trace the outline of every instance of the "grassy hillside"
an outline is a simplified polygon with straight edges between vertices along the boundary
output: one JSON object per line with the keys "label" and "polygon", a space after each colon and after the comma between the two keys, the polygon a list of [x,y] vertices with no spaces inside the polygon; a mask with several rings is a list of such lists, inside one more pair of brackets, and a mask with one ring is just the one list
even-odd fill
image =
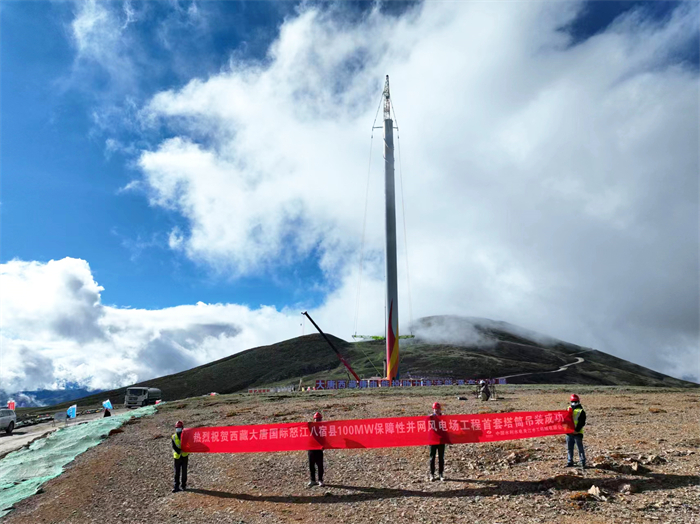
{"label": "grassy hillside", "polygon": [[[401,341],[401,377],[493,378],[522,373],[535,373],[509,379],[510,383],[533,384],[543,383],[636,386],[688,387],[696,384],[673,378],[601,352],[560,341],[501,322],[453,317],[430,317],[419,320],[416,338]],[[301,378],[305,385],[312,385],[317,378],[349,378],[347,371],[321,336],[315,333],[275,344],[251,349],[183,372],[146,381],[134,385],[156,387],[162,389],[164,401],[207,394],[213,392],[225,394],[260,386],[298,384]],[[347,358],[360,377],[381,376],[385,347],[383,340],[351,343],[329,335],[335,346]],[[79,399],[80,407],[99,406],[104,399],[110,398],[114,404],[123,404],[126,387]],[[585,358],[584,362],[557,373],[546,373],[575,361],[577,357]],[[48,408],[29,408],[19,413],[46,412]],[[72,401],[52,407],[50,411],[67,407]],[[437,336],[441,341],[433,340]]]}
{"label": "grassy hillside", "polygon": [[[335,368],[339,362],[337,357],[320,335],[316,334],[288,340],[273,345],[250,349],[186,371],[141,382],[133,385],[155,387],[162,390],[164,401],[207,394],[211,392],[230,393],[253,387],[274,383],[294,381],[298,384],[299,378]],[[78,402],[82,408],[99,404],[108,397],[114,405],[123,404],[126,391],[125,387],[82,398]],[[347,350],[349,343],[330,335],[328,336],[340,351]],[[27,408],[17,411],[21,413],[45,412],[47,408]],[[52,410],[67,407],[75,401],[55,405]]]}

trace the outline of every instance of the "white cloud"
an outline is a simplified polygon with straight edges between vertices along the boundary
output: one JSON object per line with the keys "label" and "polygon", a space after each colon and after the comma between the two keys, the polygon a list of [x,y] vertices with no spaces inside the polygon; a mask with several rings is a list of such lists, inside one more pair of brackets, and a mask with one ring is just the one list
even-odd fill
{"label": "white cloud", "polygon": [[128,2],[124,5],[122,12],[111,9],[109,4],[95,0],[87,0],[78,4],[76,15],[71,25],[71,31],[76,51],[76,59],[73,73],[78,75],[78,71],[86,72],[86,68],[97,66],[108,73],[110,83],[120,85],[133,85],[135,70],[132,61],[132,55],[128,52],[130,41],[126,32],[127,26],[135,21],[135,14],[131,6]]}
{"label": "white cloud", "polygon": [[[178,210],[191,224],[171,245],[221,272],[240,276],[295,263],[319,247],[326,276],[346,282],[357,263],[367,157],[367,137],[385,73],[389,72],[401,130],[415,316],[449,313],[508,320],[566,340],[592,346],[657,369],[700,378],[698,355],[698,72],[678,59],[698,34],[698,6],[683,4],[664,22],[650,22],[634,11],[603,32],[574,47],[560,28],[572,20],[580,6],[568,3],[427,3],[397,20],[375,12],[356,25],[310,7],[284,23],[264,65],[234,61],[229,71],[154,96],[142,114],[169,127],[177,134],[139,158],[152,205]],[[376,153],[369,224],[370,274],[382,279],[381,158]],[[328,298],[341,318],[351,313],[355,297],[343,286]]]}
{"label": "white cloud", "polygon": [[[180,2],[108,2],[96,0],[75,0],[74,5],[75,16],[66,31],[75,50],[75,58],[69,75],[58,82],[63,88],[80,91],[94,103],[91,113],[93,124],[90,134],[101,138],[104,134],[137,133],[143,130],[134,109],[153,92],[154,86],[173,81],[173,75],[183,82],[192,76],[219,64],[209,64],[209,60],[197,46],[199,41],[207,37],[209,18],[216,16],[216,7],[210,13],[208,8],[199,9],[195,1],[183,6]],[[116,150],[133,156],[132,135],[125,144],[113,138],[107,140],[105,154],[110,155]],[[190,57],[195,51],[201,53],[195,58]]]}
{"label": "white cloud", "polygon": [[[190,226],[168,232],[168,245],[227,278],[287,267],[318,251],[320,268],[334,283],[323,304],[311,313],[324,330],[346,338],[352,333],[367,163],[367,136],[386,72],[390,73],[401,133],[414,317],[453,314],[504,320],[574,343],[590,346],[676,376],[700,378],[698,354],[698,72],[675,59],[698,33],[697,5],[685,3],[664,23],[651,23],[631,14],[585,43],[571,47],[562,28],[580,7],[572,3],[427,3],[397,19],[373,13],[360,23],[349,24],[334,14],[310,8],[285,21],[265,63],[233,60],[230,70],[155,96],[142,111],[143,120],[169,126],[174,135],[138,157],[144,180],[130,185],[131,190],[145,188],[152,205],[176,210]],[[12,261],[2,265],[2,324],[0,380],[7,390],[52,386],[67,380],[95,387],[122,385],[210,361],[244,349],[300,335],[300,311],[264,306],[254,309],[233,304],[186,305],[160,310],[121,309],[104,305],[87,261],[66,259],[47,263]],[[376,139],[358,332],[381,333],[383,313],[383,235],[381,138]],[[102,3],[87,2],[74,26],[80,59],[97,59],[118,48],[121,22],[99,34],[106,20]],[[408,322],[404,270],[400,280],[402,331]]]}
{"label": "white cloud", "polygon": [[298,312],[278,311],[272,307],[248,308],[244,306],[200,303],[159,310],[120,309],[102,304],[100,297],[101,288],[94,280],[87,262],[78,259],[66,258],[46,263],[11,261],[0,266],[0,284],[2,288],[2,333],[0,337],[0,383],[5,391],[58,387],[66,382],[75,382],[94,388],[107,388],[179,371],[215,360],[242,350],[296,336],[300,333]]}
{"label": "white cloud", "polygon": [[134,23],[138,17],[129,0],[126,0],[123,4],[123,10],[125,18],[123,25],[121,26],[122,30],[127,28],[129,24]]}
{"label": "white cloud", "polygon": [[95,283],[91,276],[88,264],[83,260],[66,259],[62,261],[51,261],[47,263],[12,261],[2,265],[3,313],[3,335],[13,339],[22,339],[23,333],[36,333],[35,340],[50,342],[55,334],[64,339],[70,339],[80,342],[89,342],[102,337],[99,325],[103,312],[100,303],[100,293],[103,289]]}

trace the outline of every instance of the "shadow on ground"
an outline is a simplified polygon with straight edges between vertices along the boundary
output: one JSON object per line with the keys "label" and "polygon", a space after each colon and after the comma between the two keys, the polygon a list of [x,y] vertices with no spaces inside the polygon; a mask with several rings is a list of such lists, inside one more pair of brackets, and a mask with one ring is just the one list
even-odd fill
{"label": "shadow on ground", "polygon": [[579,491],[588,489],[593,485],[612,491],[618,491],[623,484],[630,484],[636,492],[653,491],[700,484],[700,475],[650,474],[643,478],[633,479],[626,478],[616,479],[561,475],[540,481],[469,480],[463,479],[450,481],[482,484],[477,487],[469,487],[436,491],[428,491],[329,484],[325,487],[351,491],[355,493],[338,493],[326,492],[315,495],[294,496],[256,495],[201,489],[188,489],[192,493],[208,496],[241,500],[280,503],[294,503],[298,504],[317,503],[330,504],[413,497],[422,498],[483,497],[498,495],[513,495],[534,493],[554,489]]}

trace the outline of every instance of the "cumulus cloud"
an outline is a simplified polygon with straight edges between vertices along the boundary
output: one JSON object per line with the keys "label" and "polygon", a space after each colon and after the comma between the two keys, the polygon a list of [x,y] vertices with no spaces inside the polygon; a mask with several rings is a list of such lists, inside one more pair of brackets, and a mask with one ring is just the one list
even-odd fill
{"label": "cumulus cloud", "polygon": [[15,371],[26,380],[29,384],[51,385],[54,381],[54,363],[48,356],[43,354],[37,349],[33,349],[29,347],[20,347],[21,359]]}
{"label": "cumulus cloud", "polygon": [[75,50],[75,57],[69,74],[57,83],[65,89],[77,90],[94,101],[91,116],[94,125],[90,132],[93,138],[122,132],[121,140],[111,136],[105,139],[105,154],[108,158],[117,151],[129,157],[134,154],[134,144],[145,141],[136,110],[153,91],[154,86],[161,86],[163,81],[172,82],[176,76],[182,84],[193,76],[211,68],[218,69],[219,64],[214,64],[203,50],[202,42],[209,42],[209,21],[214,19],[218,7],[213,3],[201,6],[196,1],[152,2],[107,2],[95,0],[75,0],[73,7],[74,16],[66,31]]}
{"label": "cumulus cloud", "polygon": [[92,388],[108,389],[165,374],[177,372],[221,358],[242,350],[275,342],[281,338],[290,338],[299,334],[299,312],[279,311],[271,307],[261,307],[256,310],[241,306],[202,303],[159,310],[122,309],[102,304],[100,296],[102,289],[95,281],[87,262],[78,259],[67,258],[46,263],[11,261],[0,266],[0,285],[2,289],[2,332],[0,336],[0,388],[7,392],[61,387],[68,382]]}
{"label": "cumulus cloud", "polygon": [[86,343],[104,337],[99,323],[104,313],[100,303],[100,293],[103,289],[93,281],[87,261],[66,259],[62,261],[51,261],[47,263],[14,261],[2,265],[1,273],[3,294],[3,335],[13,339],[21,340],[23,333],[36,333],[40,335],[34,339],[50,342],[56,334],[60,339],[72,340],[79,343]]}
{"label": "cumulus cloud", "polygon": [[[325,291],[323,302],[311,313],[324,330],[348,339],[353,332],[370,129],[386,72],[390,73],[399,129],[405,197],[407,226],[412,307],[407,307],[407,273],[400,262],[401,332],[407,332],[410,316],[457,315],[508,321],[563,340],[595,348],[672,375],[700,380],[698,280],[698,70],[682,58],[698,34],[698,4],[681,3],[665,21],[650,21],[641,10],[629,12],[603,32],[574,45],[564,29],[582,7],[574,3],[425,3],[397,17],[376,11],[350,22],[335,10],[306,7],[286,19],[264,61],[248,62],[235,53],[227,70],[156,95],[143,107],[128,106],[143,122],[168,131],[168,138],[137,156],[143,178],[128,189],[145,192],[152,205],[181,213],[188,225],[164,232],[170,246],[226,279],[276,271],[313,258],[326,280],[308,284]],[[0,383],[5,391],[57,387],[69,381],[94,388],[110,388],[199,365],[243,350],[300,335],[303,304],[251,307],[232,304],[183,305],[159,310],[125,309],[106,305],[87,261],[67,258],[44,263],[14,260],[1,265],[2,312]],[[129,2],[120,10],[99,2],[81,3],[73,29],[79,63],[104,62],[110,75],[131,81],[136,62],[120,60],[125,33],[141,16]],[[383,211],[381,138],[375,138],[358,326],[359,333],[383,333]],[[180,9],[192,27],[204,27],[199,10]],[[126,149],[116,136],[111,149]],[[401,260],[408,250],[400,241]]]}
{"label": "cumulus cloud", "polygon": [[[397,18],[374,11],[359,22],[348,22],[334,12],[307,7],[285,21],[264,62],[233,60],[228,71],[155,95],[141,113],[145,120],[168,127],[174,134],[138,159],[151,204],[177,211],[189,221],[189,229],[172,232],[170,246],[226,275],[243,276],[290,265],[319,253],[319,267],[338,284],[326,302],[332,329],[342,336],[352,310],[367,166],[367,140],[385,73],[390,73],[402,147],[414,315],[456,314],[506,320],[561,339],[594,347],[662,371],[700,378],[698,355],[698,70],[683,58],[698,37],[698,5],[682,3],[663,21],[652,21],[640,10],[630,11],[601,33],[574,45],[564,28],[575,19],[582,3],[426,3]],[[374,156],[367,247],[366,278],[378,293],[364,296],[381,319],[382,239],[381,157]]]}

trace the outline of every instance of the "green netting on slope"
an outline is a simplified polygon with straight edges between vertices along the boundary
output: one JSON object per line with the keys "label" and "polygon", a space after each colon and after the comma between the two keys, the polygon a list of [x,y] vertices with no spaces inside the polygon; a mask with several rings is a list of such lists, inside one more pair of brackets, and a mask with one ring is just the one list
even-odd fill
{"label": "green netting on slope", "polygon": [[62,473],[64,467],[82,453],[101,442],[108,434],[110,430],[117,428],[130,418],[154,414],[155,406],[148,406],[129,412],[58,429],[45,438],[34,441],[29,447],[10,453],[0,461],[0,520],[9,512],[14,504],[36,493],[41,485]]}

